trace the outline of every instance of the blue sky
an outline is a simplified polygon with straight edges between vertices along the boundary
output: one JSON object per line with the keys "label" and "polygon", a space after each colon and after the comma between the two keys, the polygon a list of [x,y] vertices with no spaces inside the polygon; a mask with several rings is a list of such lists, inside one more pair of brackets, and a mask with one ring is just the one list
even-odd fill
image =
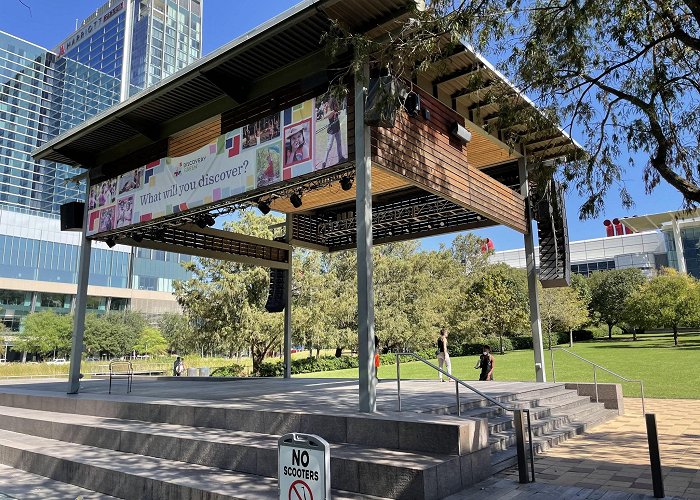
{"label": "blue sky", "polygon": [[[43,47],[53,48],[75,28],[76,19],[82,20],[104,3],[104,0],[73,0],[69,2],[57,2],[53,0],[22,0],[31,8],[31,12],[18,0],[2,0],[3,13],[0,17],[0,30],[7,32]],[[605,236],[603,219],[681,209],[682,197],[672,188],[663,182],[650,196],[645,193],[640,167],[626,173],[624,182],[637,204],[630,210],[623,209],[616,189],[612,189],[605,201],[604,215],[597,219],[584,221],[578,220],[578,210],[582,200],[574,193],[568,193],[567,202],[570,240],[578,240]],[[208,53],[296,4],[298,0],[264,0],[255,2],[248,0],[203,0],[204,8],[203,30],[204,52]],[[494,240],[497,251],[523,247],[522,235],[500,226],[475,232],[481,236]],[[441,243],[449,244],[454,235],[423,239],[423,247],[427,249],[435,248]],[[582,137],[575,137],[582,143]]]}

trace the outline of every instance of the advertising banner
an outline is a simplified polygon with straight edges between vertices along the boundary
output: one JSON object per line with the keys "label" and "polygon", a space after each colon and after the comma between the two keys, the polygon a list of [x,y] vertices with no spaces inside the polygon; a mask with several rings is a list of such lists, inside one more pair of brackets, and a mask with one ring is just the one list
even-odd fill
{"label": "advertising banner", "polygon": [[347,158],[347,111],[345,102],[339,102],[334,98],[314,98],[221,135],[216,141],[182,157],[167,157],[92,186],[88,198],[88,235],[93,235],[146,222],[224,200],[261,187],[274,185],[292,178],[344,162]]}

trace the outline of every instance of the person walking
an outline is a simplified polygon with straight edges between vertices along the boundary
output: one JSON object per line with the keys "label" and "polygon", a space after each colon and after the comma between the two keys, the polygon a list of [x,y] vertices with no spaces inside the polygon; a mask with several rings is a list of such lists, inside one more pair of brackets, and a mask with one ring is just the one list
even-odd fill
{"label": "person walking", "polygon": [[483,347],[483,351],[475,368],[480,368],[481,370],[479,381],[489,381],[493,380],[493,371],[495,364],[495,360],[491,352],[490,346],[486,345]]}
{"label": "person walking", "polygon": [[184,371],[184,362],[180,356],[178,356],[174,363],[173,368],[173,372],[174,376],[178,377],[181,376]]}
{"label": "person walking", "polygon": [[[446,328],[441,328],[439,337],[437,340],[437,351],[438,367],[442,370],[444,365],[447,373],[451,375],[451,364],[449,355],[447,347],[447,343],[448,331]],[[444,382],[443,375],[442,371],[439,372],[439,378],[441,382]]]}

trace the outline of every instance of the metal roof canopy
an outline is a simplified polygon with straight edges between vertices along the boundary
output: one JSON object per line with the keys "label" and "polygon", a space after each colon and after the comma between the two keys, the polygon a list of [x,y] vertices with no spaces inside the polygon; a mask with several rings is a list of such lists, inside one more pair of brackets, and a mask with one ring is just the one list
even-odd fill
{"label": "metal roof canopy", "polygon": [[[332,61],[320,43],[321,35],[331,27],[331,19],[337,19],[353,32],[382,33],[393,22],[405,15],[414,3],[410,0],[306,0],[156,85],[109,109],[47,143],[33,152],[35,158],[88,168],[92,182],[113,177],[123,172],[111,171],[119,160],[150,146],[158,145],[172,136],[224,112],[263,103],[270,109],[280,109],[284,103],[279,91],[292,85],[301,93],[327,84],[338,61]],[[483,114],[496,112],[465,90],[474,71],[483,71],[489,80],[505,82],[504,77],[476,54],[465,47],[445,56],[449,74],[437,70],[420,75],[417,82],[474,124],[470,130],[489,140],[479,142],[494,146],[471,154],[480,154],[486,159],[481,165],[494,165],[483,170],[515,190],[519,189],[517,158],[521,155],[502,141],[500,131]],[[374,241],[378,243],[416,238],[497,224],[483,216],[406,183],[375,197],[373,217],[376,222]],[[262,193],[250,192],[215,206],[210,206],[156,220],[138,235],[143,241],[132,240],[134,228],[101,234],[100,238],[119,233],[135,246],[168,249],[196,255],[222,258],[231,247],[226,238],[202,240],[202,230],[191,224],[193,212],[224,211],[251,204],[261,195],[290,188],[289,184]],[[293,244],[329,251],[355,247],[351,221],[338,222],[344,210],[354,211],[350,200],[331,206],[295,211]],[[530,140],[530,153],[543,158],[559,157],[579,150],[578,146],[560,129],[553,124],[552,131],[533,137],[522,131],[522,141]],[[293,187],[306,187],[344,171],[354,170],[354,164],[345,164],[336,169],[317,172],[291,181]],[[185,239],[183,232],[198,233],[194,239]],[[525,98],[513,87],[515,98]]]}
{"label": "metal roof canopy", "polygon": [[620,218],[622,224],[636,232],[642,232],[662,229],[663,225],[677,221],[680,223],[690,219],[700,218],[700,208],[688,211],[684,210],[676,211],[672,211],[646,215]]}

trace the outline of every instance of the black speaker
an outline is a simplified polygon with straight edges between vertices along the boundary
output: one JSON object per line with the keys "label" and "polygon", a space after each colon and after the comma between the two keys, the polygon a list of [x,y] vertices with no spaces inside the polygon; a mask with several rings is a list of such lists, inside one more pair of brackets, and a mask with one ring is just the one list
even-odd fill
{"label": "black speaker", "polygon": [[85,204],[84,202],[73,201],[60,206],[60,213],[61,231],[81,231],[83,228],[83,220]]}
{"label": "black speaker", "polygon": [[268,312],[273,313],[282,312],[285,307],[285,297],[288,274],[288,270],[270,268],[270,285],[268,298],[265,307]]}
{"label": "black speaker", "polygon": [[559,183],[552,179],[546,185],[542,192],[541,197],[536,207],[535,215],[538,225],[540,267],[539,272],[541,285],[545,288],[566,287],[570,282],[570,262],[569,241],[563,188]]}

